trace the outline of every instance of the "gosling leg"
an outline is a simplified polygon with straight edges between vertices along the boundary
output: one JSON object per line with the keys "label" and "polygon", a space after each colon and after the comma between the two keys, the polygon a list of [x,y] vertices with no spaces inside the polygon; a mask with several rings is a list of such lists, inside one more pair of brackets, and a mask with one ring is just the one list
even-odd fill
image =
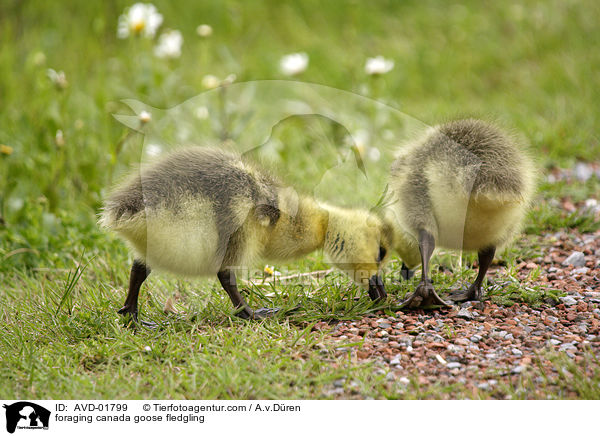
{"label": "gosling leg", "polygon": [[414,271],[409,269],[404,262],[401,267],[400,276],[402,280],[409,280],[413,277],[414,273]]}
{"label": "gosling leg", "polygon": [[235,272],[229,269],[225,269],[218,272],[217,276],[223,288],[229,296],[235,308],[239,310],[236,315],[244,319],[263,319],[272,316],[280,310],[279,308],[262,308],[255,311],[252,310],[245,301],[243,297],[238,290]]}
{"label": "gosling leg", "polygon": [[479,251],[478,254],[479,267],[478,274],[475,280],[466,291],[455,291],[451,293],[449,298],[453,301],[460,302],[473,300],[480,301],[483,296],[482,283],[495,254],[495,247],[489,247]]}
{"label": "gosling leg", "polygon": [[[138,299],[140,288],[143,283],[150,273],[150,268],[142,261],[138,259],[135,259],[132,266],[130,275],[128,295],[122,308],[118,310],[118,314],[129,314],[135,323],[138,323]],[[150,327],[153,327],[157,324],[150,322],[143,322],[141,323]]]}
{"label": "gosling leg", "polygon": [[419,245],[421,258],[422,272],[421,281],[413,293],[402,303],[401,307],[407,307],[414,308],[426,306],[438,305],[447,306],[448,304],[439,297],[436,292],[429,277],[429,261],[434,250],[435,246],[435,239],[430,233],[424,230],[419,230]]}
{"label": "gosling leg", "polygon": [[368,293],[370,297],[373,301],[382,301],[387,298],[387,294],[381,277],[377,275],[373,275],[369,280],[369,284]]}

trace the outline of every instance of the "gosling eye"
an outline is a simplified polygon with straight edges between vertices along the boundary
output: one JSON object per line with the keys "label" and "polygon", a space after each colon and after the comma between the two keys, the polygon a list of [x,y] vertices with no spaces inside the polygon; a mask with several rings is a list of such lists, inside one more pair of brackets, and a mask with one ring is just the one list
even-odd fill
{"label": "gosling eye", "polygon": [[385,258],[387,251],[384,247],[380,246],[379,248],[379,252],[377,260],[377,262],[380,262]]}

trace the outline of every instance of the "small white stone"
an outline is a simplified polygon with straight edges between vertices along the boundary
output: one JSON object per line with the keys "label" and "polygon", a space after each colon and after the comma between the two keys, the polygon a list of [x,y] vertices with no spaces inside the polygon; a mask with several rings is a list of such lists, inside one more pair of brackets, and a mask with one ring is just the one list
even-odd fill
{"label": "small white stone", "polygon": [[406,385],[410,384],[410,380],[406,377],[400,377],[398,381],[403,384]]}
{"label": "small white stone", "polygon": [[584,253],[578,251],[574,251],[563,263],[564,266],[572,265],[576,267],[581,267],[585,266],[585,257]]}
{"label": "small white stone", "polygon": [[561,297],[559,298],[562,303],[566,306],[572,306],[577,304],[577,302],[573,297],[569,296],[564,296],[566,297]]}
{"label": "small white stone", "polygon": [[579,267],[581,268],[577,268],[571,271],[571,275],[584,275],[588,273],[589,272],[589,268],[587,267]]}

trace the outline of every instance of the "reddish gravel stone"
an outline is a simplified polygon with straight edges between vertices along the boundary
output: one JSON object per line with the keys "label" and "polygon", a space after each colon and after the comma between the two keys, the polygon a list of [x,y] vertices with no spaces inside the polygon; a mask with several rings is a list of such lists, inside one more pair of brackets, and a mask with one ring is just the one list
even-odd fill
{"label": "reddish gravel stone", "polygon": [[[488,301],[466,309],[476,316],[473,320],[458,318],[459,306],[433,311],[418,310],[397,311],[393,317],[381,312],[356,321],[346,321],[333,325],[323,322],[316,323],[313,329],[328,332],[336,343],[336,347],[345,348],[344,344],[362,342],[352,353],[353,359],[383,362],[392,375],[387,378],[405,386],[400,380],[413,380],[424,386],[435,384],[446,386],[459,383],[476,392],[480,390],[493,393],[496,398],[506,398],[499,387],[504,383],[519,387],[520,379],[540,367],[546,371],[545,376],[552,380],[558,377],[556,368],[544,357],[549,350],[564,354],[586,368],[583,357],[586,348],[596,355],[600,355],[600,261],[595,253],[600,253],[600,232],[584,235],[573,231],[558,234],[539,241],[544,251],[537,260],[520,262],[519,278],[527,281],[531,270],[540,267],[542,271],[539,281],[551,288],[561,290],[578,302],[568,307],[563,304],[534,308],[522,303],[507,308]],[[588,270],[574,275],[572,266],[565,267],[560,264],[574,251],[582,251],[586,256]],[[488,276],[493,282],[497,276],[502,281],[503,266],[493,265]],[[348,356],[348,348],[337,351],[342,355]],[[571,393],[560,391],[561,396],[570,397]],[[453,390],[448,389],[448,398],[452,398]]]}

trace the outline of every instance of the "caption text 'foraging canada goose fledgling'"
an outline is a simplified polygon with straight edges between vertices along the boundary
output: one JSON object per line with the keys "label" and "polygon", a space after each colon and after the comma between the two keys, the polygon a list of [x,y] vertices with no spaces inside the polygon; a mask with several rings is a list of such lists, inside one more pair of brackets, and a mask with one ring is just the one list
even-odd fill
{"label": "caption text 'foraging canada goose fledgling'", "polygon": [[421,282],[402,305],[413,307],[446,304],[437,294],[428,275],[430,258],[435,246],[463,250],[477,250],[479,260],[479,272],[474,282],[465,292],[455,292],[450,296],[453,301],[478,300],[482,297],[482,283],[497,248],[507,243],[518,232],[535,188],[535,173],[534,164],[526,152],[516,145],[513,139],[491,124],[473,118],[446,123],[429,129],[423,137],[405,146],[400,152],[392,166],[390,181],[390,200],[384,212],[385,219],[394,227],[393,245],[404,262],[403,270],[405,274],[412,268],[422,264]]}
{"label": "caption text 'foraging canada goose fledgling'", "polygon": [[187,276],[209,276],[215,274],[242,318],[261,318],[275,313],[273,309],[251,310],[236,287],[235,267],[253,265],[260,260],[282,261],[302,256],[322,247],[330,262],[350,274],[357,283],[367,289],[372,300],[387,297],[378,271],[388,251],[391,233],[377,216],[367,211],[344,209],[319,203],[310,197],[297,194],[295,190],[285,186],[265,171],[235,153],[207,147],[181,148],[141,168],[122,184],[115,188],[105,202],[99,224],[115,231],[130,243],[136,256],[131,272],[128,295],[120,313],[128,314],[137,319],[139,289],[152,268]]}

